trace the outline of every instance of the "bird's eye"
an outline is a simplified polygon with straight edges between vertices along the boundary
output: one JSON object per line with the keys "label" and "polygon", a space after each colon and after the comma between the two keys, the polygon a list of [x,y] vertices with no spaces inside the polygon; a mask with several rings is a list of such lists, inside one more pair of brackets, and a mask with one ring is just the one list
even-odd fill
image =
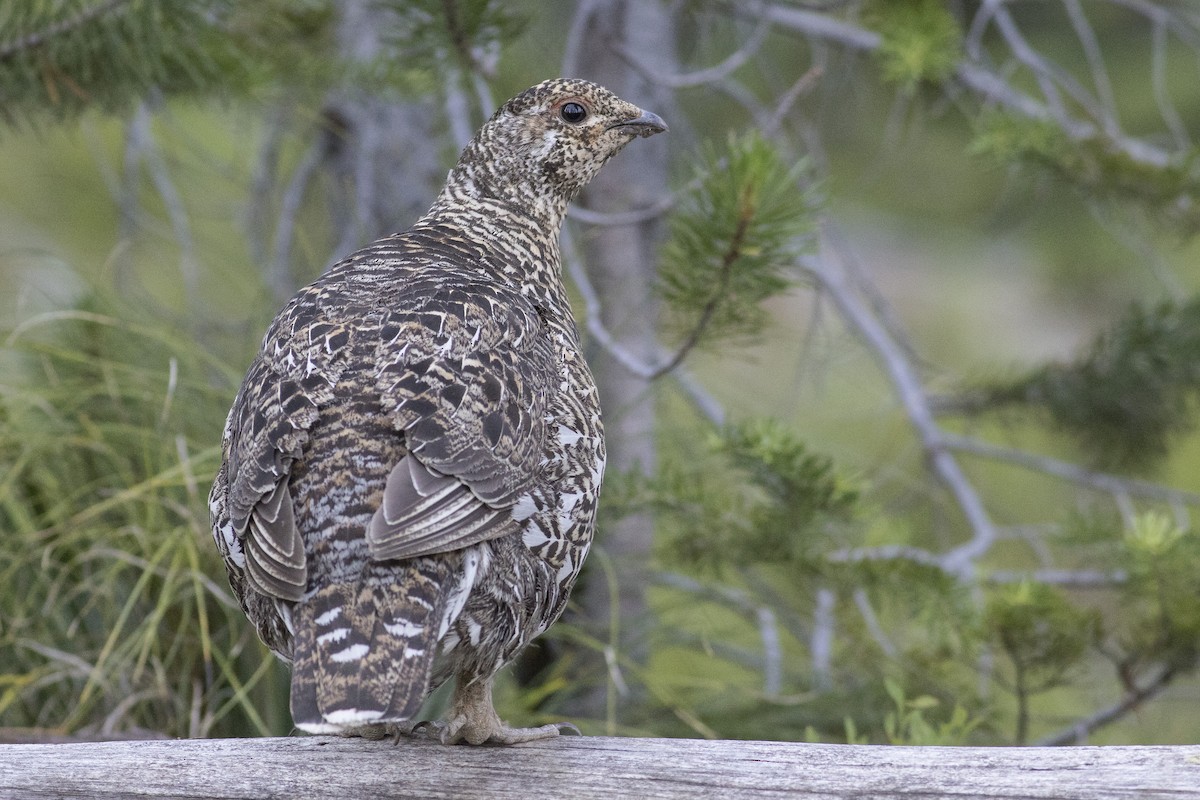
{"label": "bird's eye", "polygon": [[567,122],[573,124],[577,124],[583,121],[587,115],[587,111],[580,103],[574,102],[568,102],[563,105],[560,111],[561,117]]}

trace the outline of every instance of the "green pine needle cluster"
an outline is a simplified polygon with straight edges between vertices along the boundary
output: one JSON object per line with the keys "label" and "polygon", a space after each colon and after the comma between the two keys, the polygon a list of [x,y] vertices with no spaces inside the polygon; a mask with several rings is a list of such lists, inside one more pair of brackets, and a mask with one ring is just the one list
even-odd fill
{"label": "green pine needle cluster", "polygon": [[1200,231],[1200,147],[1159,167],[1135,160],[1105,137],[1099,135],[1084,139],[1072,138],[1055,121],[1035,119],[994,111],[980,115],[971,152],[989,157],[1002,164],[1022,163],[1046,170],[1080,190],[1086,196],[1115,201],[1126,201],[1153,211],[1153,218],[1187,236]]}
{"label": "green pine needle cluster", "polygon": [[235,5],[229,0],[36,0],[0,4],[0,112],[8,124],[49,114],[59,119],[92,107],[112,112],[126,107],[156,90],[165,94],[211,90],[227,84],[239,71],[240,59],[233,42],[220,27]]}
{"label": "green pine needle cluster", "polygon": [[1013,694],[1017,703],[1015,743],[1025,744],[1029,736],[1031,696],[1064,684],[1070,672],[1079,666],[1089,648],[1099,637],[1100,619],[1095,612],[1077,607],[1055,586],[1025,581],[992,593],[986,604],[983,615],[983,628],[988,638],[1006,659],[1008,669],[995,675],[997,682]]}
{"label": "green pine needle cluster", "polygon": [[809,245],[815,210],[811,195],[799,185],[804,163],[788,168],[772,144],[754,132],[740,137],[730,136],[724,149],[707,148],[697,169],[696,190],[687,193],[671,219],[669,236],[659,262],[659,293],[664,302],[665,326],[683,340],[684,349],[717,341],[744,340],[760,334],[769,316],[761,305],[764,300],[785,290],[790,285],[785,273],[792,267],[800,250]]}
{"label": "green pine needle cluster", "polygon": [[494,50],[499,44],[516,38],[526,26],[528,20],[503,3],[492,0],[387,0],[382,4],[396,14],[397,24],[392,43],[403,45],[408,59],[439,62],[450,61],[469,72],[490,73],[491,66],[480,61],[480,56]]}
{"label": "green pine needle cluster", "polygon": [[1192,430],[1200,391],[1200,297],[1181,304],[1167,303],[1151,308],[1134,307],[1113,328],[1101,334],[1079,358],[1072,362],[1048,364],[1014,381],[984,389],[986,408],[1018,404],[1046,411],[1056,426],[1077,439],[1096,465],[1107,468],[1144,469],[1166,456],[1172,437]]}
{"label": "green pine needle cluster", "polygon": [[1031,582],[1021,582],[994,592],[987,601],[983,617],[983,624],[989,638],[1009,660],[1017,680],[1024,681],[1024,691],[1043,691],[1060,684],[1069,670],[1077,664],[1097,635],[1098,621],[1093,613],[1077,608],[1057,587]]}
{"label": "green pine needle cluster", "polygon": [[1139,665],[1156,662],[1172,672],[1192,671],[1200,667],[1200,575],[1194,567],[1200,560],[1200,531],[1180,527],[1166,513],[1150,512],[1138,517],[1123,541],[1123,561],[1128,567],[1129,577],[1123,592],[1123,607],[1129,614],[1113,634],[1116,644],[1127,663]]}
{"label": "green pine needle cluster", "polygon": [[864,12],[864,22],[882,36],[877,54],[885,80],[911,91],[923,83],[940,83],[951,76],[962,57],[962,29],[943,0],[873,0]]}
{"label": "green pine needle cluster", "polygon": [[828,534],[853,519],[859,493],[841,477],[828,457],[810,452],[794,433],[774,420],[754,420],[726,427],[710,441],[710,448],[723,466],[718,484],[705,479],[705,473],[676,468],[667,470],[660,495],[672,499],[659,509],[668,512],[662,521],[670,530],[668,548],[682,563],[709,571],[720,571],[725,565],[784,564],[802,566],[814,559],[828,540]]}

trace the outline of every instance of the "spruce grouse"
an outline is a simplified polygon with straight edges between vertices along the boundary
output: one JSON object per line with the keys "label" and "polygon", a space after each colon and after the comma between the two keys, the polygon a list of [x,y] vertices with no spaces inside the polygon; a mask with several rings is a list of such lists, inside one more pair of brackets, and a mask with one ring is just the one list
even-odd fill
{"label": "spruce grouse", "polygon": [[[467,145],[430,210],[409,229],[354,252],[296,295],[273,321],[230,411],[223,437],[223,460],[210,495],[214,536],[241,605],[270,649],[292,664],[291,709],[296,726],[308,732],[380,735],[426,728],[444,743],[512,743],[559,735],[560,725],[514,730],[498,719],[490,695],[495,674],[559,617],[590,545],[605,457],[597,390],[583,356],[560,273],[559,234],[568,203],[608,160],[633,139],[667,130],[663,121],[590,82],[558,79],[536,85],[505,103]],[[446,720],[419,724],[413,719],[430,690],[453,676],[457,683]]]}

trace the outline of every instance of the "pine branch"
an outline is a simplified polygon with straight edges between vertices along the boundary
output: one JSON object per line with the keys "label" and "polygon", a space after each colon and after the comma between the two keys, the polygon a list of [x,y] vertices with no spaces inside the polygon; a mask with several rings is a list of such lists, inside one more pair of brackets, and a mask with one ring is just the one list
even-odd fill
{"label": "pine branch", "polygon": [[708,330],[714,315],[725,299],[731,283],[732,268],[741,256],[745,245],[748,232],[756,210],[752,205],[743,204],[734,231],[727,249],[722,253],[714,289],[710,298],[704,305],[699,316],[682,343],[667,361],[654,369],[647,380],[653,380],[669,372],[679,365],[683,360],[697,345]]}
{"label": "pine branch", "polygon": [[9,42],[0,43],[0,62],[10,60],[18,54],[41,47],[50,40],[84,26],[112,12],[119,11],[121,6],[129,5],[133,0],[105,0],[107,1],[91,8],[85,9],[70,17],[52,24],[41,30],[30,33]]}

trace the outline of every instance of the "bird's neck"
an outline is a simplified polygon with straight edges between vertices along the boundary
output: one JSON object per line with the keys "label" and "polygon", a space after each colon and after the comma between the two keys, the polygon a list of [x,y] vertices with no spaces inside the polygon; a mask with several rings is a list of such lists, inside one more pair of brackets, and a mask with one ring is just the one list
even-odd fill
{"label": "bird's neck", "polygon": [[481,174],[460,165],[451,171],[445,186],[428,212],[428,216],[463,210],[482,215],[505,227],[531,225],[556,237],[561,229],[569,199],[529,182],[506,180],[493,174]]}
{"label": "bird's neck", "polygon": [[462,194],[453,189],[459,184],[450,181],[430,209],[414,226],[414,230],[437,229],[440,236],[470,244],[480,267],[521,287],[522,292],[532,292],[552,303],[567,303],[562,290],[560,240],[563,212],[555,210],[551,212],[483,194]]}

